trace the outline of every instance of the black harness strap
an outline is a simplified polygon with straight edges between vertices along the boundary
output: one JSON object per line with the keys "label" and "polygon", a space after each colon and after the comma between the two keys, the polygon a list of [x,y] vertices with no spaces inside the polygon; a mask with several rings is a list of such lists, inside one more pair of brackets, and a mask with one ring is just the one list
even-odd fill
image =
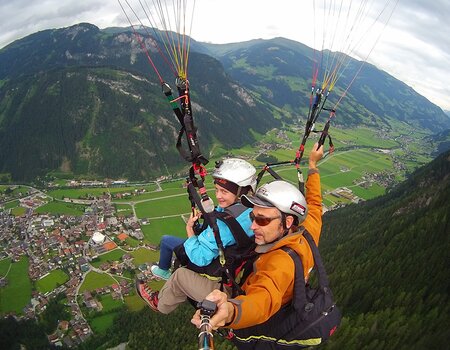
{"label": "black harness strap", "polygon": [[244,212],[247,208],[242,205],[233,205],[230,207],[226,208],[224,212],[216,212],[217,218],[225,223],[229,228],[238,246],[241,247],[249,246],[254,241],[247,235],[242,227],[236,219],[240,215]]}
{"label": "black harness strap", "polygon": [[[247,235],[242,227],[236,219],[241,213],[247,209],[241,205],[238,206],[234,205],[228,208],[223,212],[216,212],[217,218],[226,224],[229,228],[235,240],[238,247],[252,247],[254,244],[254,240]],[[224,290],[225,280],[227,285],[231,285],[232,289],[232,296],[245,294],[240,285],[236,281],[234,274],[235,271],[230,271],[226,264],[226,253],[225,256],[225,262],[222,266],[222,277],[221,281],[220,290],[222,291]],[[244,256],[238,257],[244,259]],[[247,257],[254,256],[252,254]]]}
{"label": "black harness strap", "polygon": [[[303,269],[303,265],[299,256],[295,251],[288,247],[282,247],[281,249],[288,253],[294,261],[296,268],[295,267],[294,292],[295,294],[292,300],[292,306],[297,310],[307,308],[305,281]],[[328,279],[318,248],[309,232],[304,230],[303,234],[309,245],[313,255],[315,265],[313,266],[317,270],[319,287],[323,290],[329,287]]]}
{"label": "black harness strap", "polygon": [[[166,83],[161,84],[163,92],[170,104],[181,126],[177,138],[176,147],[181,156],[187,161],[199,164],[207,165],[208,161],[201,153],[196,132],[197,130],[194,124],[191,110],[191,106],[188,87],[186,82],[181,82],[181,80],[177,79],[177,86],[179,95],[181,99],[181,109],[173,95],[171,87]],[[182,143],[183,135],[185,135],[189,150],[189,152],[183,148]]]}

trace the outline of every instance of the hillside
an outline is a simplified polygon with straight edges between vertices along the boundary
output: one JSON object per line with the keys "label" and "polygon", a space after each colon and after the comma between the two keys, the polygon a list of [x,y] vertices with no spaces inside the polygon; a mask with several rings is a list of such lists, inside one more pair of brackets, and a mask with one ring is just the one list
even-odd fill
{"label": "hillside", "polygon": [[391,349],[444,349],[450,336],[449,323],[450,302],[448,293],[450,286],[450,276],[448,268],[448,256],[450,224],[450,152],[446,151],[431,163],[413,173],[410,178],[386,195],[359,205],[353,205],[326,214],[320,247],[336,298],[344,313],[343,326],[327,349]]}

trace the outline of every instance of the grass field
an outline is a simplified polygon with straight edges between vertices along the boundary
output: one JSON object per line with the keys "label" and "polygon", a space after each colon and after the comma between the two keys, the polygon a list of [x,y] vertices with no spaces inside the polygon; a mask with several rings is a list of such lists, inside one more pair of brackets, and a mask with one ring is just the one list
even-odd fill
{"label": "grass field", "polygon": [[186,213],[190,212],[190,204],[187,198],[186,192],[181,194],[173,195],[169,195],[168,197],[155,199],[140,203],[135,206],[136,214],[138,218],[148,218],[166,216],[174,215],[182,213]]}
{"label": "grass field", "polygon": [[130,311],[138,311],[142,309],[146,306],[145,302],[136,294],[132,295],[124,297],[125,303]]}
{"label": "grass field", "polygon": [[132,207],[128,204],[122,204],[116,203],[114,204],[115,206],[116,212],[118,216],[122,216],[124,217],[132,215],[133,213]]}
{"label": "grass field", "polygon": [[136,239],[131,237],[127,237],[129,238],[126,238],[125,242],[131,247],[135,247],[139,246],[140,243],[141,242]]}
{"label": "grass field", "polygon": [[377,184],[372,184],[370,188],[369,189],[365,189],[361,187],[357,186],[351,187],[351,189],[355,195],[366,200],[382,195],[386,192],[386,189],[381,186]]}
{"label": "grass field", "polygon": [[109,313],[105,315],[100,315],[95,317],[91,320],[89,321],[90,325],[95,333],[104,333],[113,325],[115,316],[119,313],[116,312],[112,312],[114,313]]}
{"label": "grass field", "polygon": [[110,276],[108,274],[95,272],[96,271],[92,271],[87,274],[85,279],[81,286],[80,285],[79,293],[81,293],[87,290],[91,291],[101,287],[110,286],[115,283],[116,283],[114,279]]}
{"label": "grass field", "polygon": [[16,207],[12,208],[11,213],[15,216],[17,217],[20,216],[24,215],[26,212],[26,208],[18,206],[19,207]]}
{"label": "grass field", "polygon": [[58,286],[63,284],[69,280],[69,276],[63,271],[59,269],[58,269],[51,271],[47,276],[36,281],[36,288],[39,292],[44,293],[50,292]]}
{"label": "grass field", "polygon": [[131,201],[136,202],[144,200],[152,199],[170,196],[179,194],[186,193],[186,190],[182,188],[181,184],[177,185],[179,186],[168,188],[169,189],[164,189],[160,191],[149,192],[134,196],[126,198],[120,199],[116,199],[113,201],[119,203],[124,202],[129,202]]}
{"label": "grass field", "polygon": [[4,207],[6,208],[4,209],[10,209],[15,208],[19,206],[19,202],[18,200],[14,200],[14,201],[6,203],[5,203]]}
{"label": "grass field", "polygon": [[144,263],[151,263],[159,260],[159,251],[156,251],[150,250],[146,248],[140,248],[130,253],[134,258],[133,263],[137,266]]}
{"label": "grass field", "polygon": [[2,277],[6,275],[8,271],[11,264],[11,260],[9,258],[5,258],[7,259],[0,260],[0,277]]}
{"label": "grass field", "polygon": [[32,286],[30,279],[28,277],[28,257],[22,257],[20,261],[15,263],[12,263],[11,268],[7,277],[8,283],[6,287],[0,289],[0,314],[4,314],[13,311],[20,315],[24,307],[30,302]]}
{"label": "grass field", "polygon": [[155,184],[149,184],[144,186],[136,186],[116,187],[112,187],[108,188],[104,187],[94,188],[72,188],[52,190],[47,193],[48,195],[57,199],[62,199],[65,197],[74,199],[85,198],[89,196],[93,196],[98,197],[106,193],[114,194],[118,193],[122,193],[133,192],[135,188],[143,189],[143,188],[147,191],[153,191],[157,188]]}
{"label": "grass field", "polygon": [[150,224],[146,225],[142,225],[141,228],[146,240],[153,244],[159,244],[160,240],[163,235],[170,235],[177,236],[182,238],[186,237],[186,225],[184,221],[181,216],[172,217],[161,219],[154,219],[150,221]]}
{"label": "grass field", "polygon": [[8,189],[14,187],[15,187],[10,193],[9,195],[12,196],[23,196],[29,189],[28,187],[22,186],[4,185],[0,185],[0,194],[4,192]]}
{"label": "grass field", "polygon": [[105,313],[115,309],[121,308],[123,305],[122,301],[120,300],[114,300],[110,294],[106,294],[99,297],[99,301],[100,300],[103,307],[102,312]]}
{"label": "grass field", "polygon": [[83,215],[86,206],[81,204],[67,203],[66,202],[52,201],[36,209],[35,212],[39,214],[51,213],[52,214],[69,215],[79,216]]}
{"label": "grass field", "polygon": [[96,261],[91,262],[91,265],[97,268],[103,263],[109,261],[118,261],[122,258],[121,257],[126,253],[120,249],[116,249],[111,251],[104,254],[97,256],[99,257],[94,260]]}

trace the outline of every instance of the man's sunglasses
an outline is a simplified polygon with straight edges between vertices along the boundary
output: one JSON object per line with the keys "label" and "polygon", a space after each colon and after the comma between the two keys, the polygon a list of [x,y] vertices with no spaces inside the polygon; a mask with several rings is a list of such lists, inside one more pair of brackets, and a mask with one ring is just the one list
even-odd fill
{"label": "man's sunglasses", "polygon": [[266,226],[272,221],[276,219],[280,219],[281,218],[280,216],[274,217],[255,216],[252,211],[249,214],[250,219],[255,222],[259,226]]}

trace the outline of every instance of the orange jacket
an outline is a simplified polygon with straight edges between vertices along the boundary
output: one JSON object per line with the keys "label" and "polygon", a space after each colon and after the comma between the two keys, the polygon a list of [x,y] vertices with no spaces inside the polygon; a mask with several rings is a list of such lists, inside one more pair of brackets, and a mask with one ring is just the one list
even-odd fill
{"label": "orange jacket", "polygon": [[320,176],[317,170],[310,170],[306,184],[306,201],[308,205],[308,215],[297,232],[289,234],[276,242],[260,246],[254,250],[260,254],[253,266],[253,271],[246,280],[242,287],[246,294],[229,300],[234,304],[235,314],[233,321],[227,326],[236,329],[246,328],[264,322],[277,312],[282,306],[292,300],[294,283],[295,267],[293,260],[288,254],[279,248],[287,246],[296,251],[301,258],[304,269],[304,275],[308,276],[314,265],[312,253],[306,240],[301,234],[304,228],[311,234],[318,245],[322,223],[322,201],[320,181]]}

